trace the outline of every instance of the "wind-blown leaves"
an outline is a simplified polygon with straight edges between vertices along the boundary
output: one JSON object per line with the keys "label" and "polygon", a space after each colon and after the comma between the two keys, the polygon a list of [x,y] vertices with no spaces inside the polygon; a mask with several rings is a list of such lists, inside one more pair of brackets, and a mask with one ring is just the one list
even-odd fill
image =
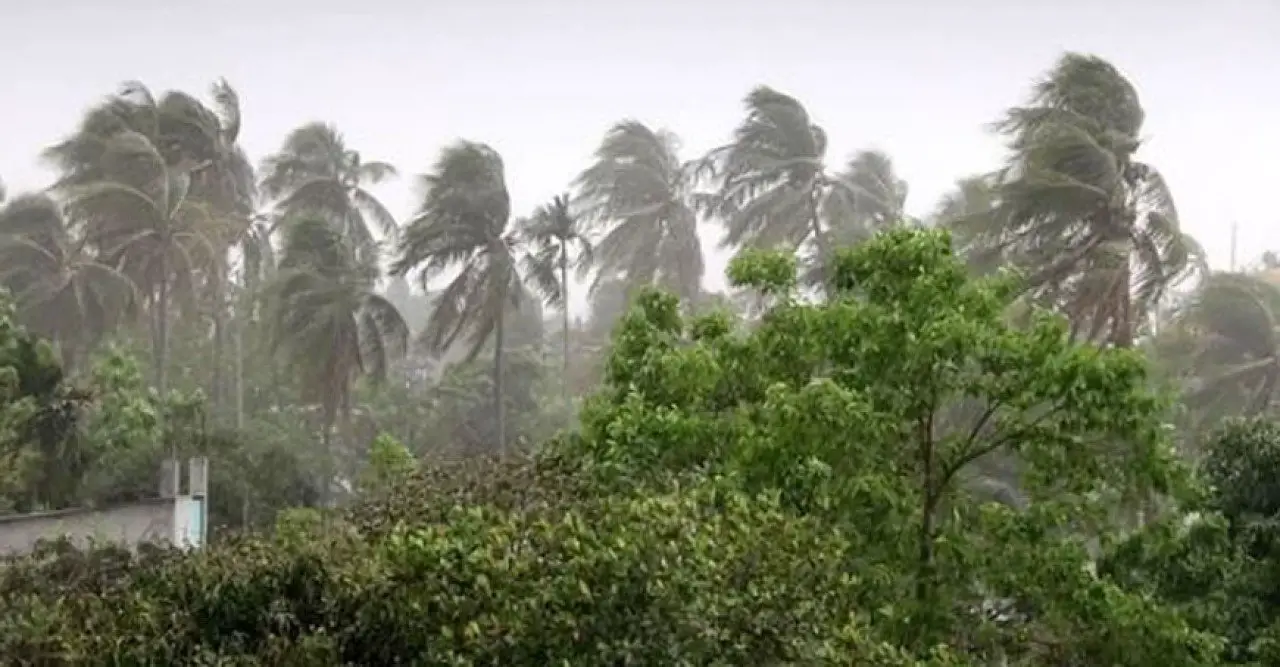
{"label": "wind-blown leaves", "polygon": [[707,209],[723,222],[727,231],[722,245],[728,247],[772,248],[777,245],[796,250],[807,242],[823,245],[826,231],[820,212],[828,181],[825,171],[826,133],[812,121],[805,107],[797,99],[762,85],[752,90],[745,99],[746,116],[735,130],[730,143],[711,152],[707,158],[714,166],[717,190],[709,199]]}
{"label": "wind-blown leaves", "polygon": [[1186,335],[1191,345],[1190,350],[1178,350],[1180,358],[1170,358],[1166,362],[1184,370],[1189,397],[1198,408],[1220,415],[1223,411],[1256,414],[1273,405],[1280,383],[1280,287],[1256,275],[1224,272],[1211,274],[1173,317],[1174,334]]}
{"label": "wind-blown leaves", "polygon": [[131,280],[111,266],[98,262],[79,238],[73,236],[62,216],[59,205],[48,195],[23,195],[7,203],[0,211],[0,283],[13,294],[20,320],[31,330],[60,344],[65,366],[74,367],[80,355],[103,336],[136,315],[140,299]]}
{"label": "wind-blown leaves", "polygon": [[1137,325],[1171,285],[1194,273],[1202,265],[1200,248],[1180,230],[1171,194],[1156,170],[1135,160],[1144,113],[1132,85],[1109,63],[1093,56],[1066,54],[1034,89],[1028,106],[1011,108],[995,128],[1007,137],[1011,151],[1006,166],[998,173],[999,191],[995,222],[1004,228],[994,235],[1001,240],[1001,250],[1027,269],[1035,296],[1061,307],[1072,320],[1077,334],[1123,346],[1131,345]]}
{"label": "wind-blown leaves", "polygon": [[658,284],[692,300],[698,295],[705,267],[697,231],[696,188],[702,162],[682,162],[678,155],[678,139],[670,132],[654,130],[637,121],[627,120],[611,128],[596,151],[593,164],[580,174],[575,182],[577,192],[576,205],[586,223],[598,227],[609,226],[609,231],[596,242],[594,256],[600,269],[592,286],[593,292],[605,279],[621,275],[634,285]]}
{"label": "wind-blown leaves", "polygon": [[266,158],[261,166],[262,177],[260,188],[264,195],[275,202],[276,211],[281,217],[317,215],[327,219],[360,246],[372,246],[376,231],[393,240],[399,229],[395,219],[382,203],[366,189],[396,176],[396,169],[388,163],[364,161],[360,153],[347,147],[344,138],[333,125],[310,123],[291,131],[278,152]]}

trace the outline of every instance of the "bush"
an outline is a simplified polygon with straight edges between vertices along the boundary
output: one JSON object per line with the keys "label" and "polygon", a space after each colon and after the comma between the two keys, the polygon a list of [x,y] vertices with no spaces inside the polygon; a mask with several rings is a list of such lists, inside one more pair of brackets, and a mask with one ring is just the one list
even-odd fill
{"label": "bush", "polygon": [[[716,482],[704,482],[681,493],[642,497],[604,496],[586,501],[511,509],[488,497],[440,508],[434,521],[418,518],[364,542],[331,535],[283,543],[266,538],[237,538],[190,557],[134,559],[130,570],[107,584],[92,582],[46,594],[33,587],[5,587],[6,620],[0,625],[0,652],[13,664],[69,665],[290,664],[464,664],[487,665],[596,664],[848,664],[895,652],[857,624],[858,581],[848,575],[855,556],[846,537],[818,522],[786,513],[775,500],[747,497]],[[4,574],[27,581],[54,576],[58,568],[33,557]],[[409,482],[400,501],[439,493]]]}

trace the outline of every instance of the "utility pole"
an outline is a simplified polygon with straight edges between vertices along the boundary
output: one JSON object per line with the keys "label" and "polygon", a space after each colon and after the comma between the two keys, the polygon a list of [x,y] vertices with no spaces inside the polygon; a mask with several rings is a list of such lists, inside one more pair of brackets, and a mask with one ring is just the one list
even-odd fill
{"label": "utility pole", "polygon": [[1238,227],[1237,223],[1233,221],[1231,225],[1230,248],[1230,262],[1229,269],[1232,273],[1236,270],[1237,250],[1237,243]]}

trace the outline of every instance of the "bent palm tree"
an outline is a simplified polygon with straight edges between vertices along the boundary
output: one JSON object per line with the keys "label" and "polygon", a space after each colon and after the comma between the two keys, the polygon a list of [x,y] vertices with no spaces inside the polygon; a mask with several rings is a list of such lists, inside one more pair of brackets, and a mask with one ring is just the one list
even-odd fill
{"label": "bent palm tree", "polygon": [[593,264],[593,249],[578,220],[571,212],[567,194],[553,197],[550,203],[537,209],[524,225],[522,231],[532,248],[532,252],[524,257],[523,265],[525,274],[548,304],[560,308],[562,317],[562,400],[567,410],[570,404],[568,380],[569,376],[571,327],[568,307],[569,269],[573,263],[581,274],[587,272]]}
{"label": "bent palm tree", "polygon": [[83,241],[72,235],[57,204],[46,194],[20,196],[0,209],[0,281],[13,295],[20,320],[32,331],[58,344],[66,371],[73,372],[80,357],[105,334],[135,314],[138,301],[133,283],[119,271],[98,261],[88,252]]}
{"label": "bent palm tree", "polygon": [[264,160],[260,168],[262,175],[260,186],[262,193],[274,202],[280,216],[318,215],[329,220],[343,233],[351,237],[358,247],[374,247],[376,231],[393,240],[397,232],[396,220],[386,208],[366,187],[377,185],[396,175],[396,169],[389,163],[363,160],[359,152],[348,148],[343,137],[334,126],[316,122],[297,128],[287,136],[281,149]]}
{"label": "bent palm tree", "polygon": [[[830,246],[834,248],[857,245],[878,232],[902,224],[916,224],[906,218],[905,204],[908,193],[908,184],[897,176],[892,160],[884,152],[865,150],[855,154],[842,171],[829,178],[822,193],[821,217],[829,227]],[[820,254],[812,253],[806,262],[807,266],[804,281],[811,286],[821,286],[824,263]]]}
{"label": "bent palm tree", "polygon": [[980,274],[990,273],[1004,263],[1004,236],[1008,230],[1006,225],[1001,224],[996,215],[999,210],[998,201],[998,184],[993,175],[984,174],[966,177],[957,181],[955,187],[940,199],[931,217],[931,223],[948,229],[952,235],[953,245],[957,252],[965,258],[971,269]]}
{"label": "bent palm tree", "polygon": [[[286,230],[280,267],[265,292],[272,350],[284,352],[291,367],[297,370],[305,399],[320,404],[322,441],[328,463],[334,460],[331,430],[340,418],[347,436],[354,382],[364,375],[378,382],[386,378],[390,360],[405,354],[409,330],[397,308],[377,292],[378,263],[352,251],[328,221],[317,217],[293,218]],[[325,488],[329,489],[334,471],[331,466]]]}
{"label": "bent palm tree", "polygon": [[1144,113],[1133,87],[1111,64],[1097,57],[1069,53],[1061,58],[1046,78],[1035,86],[1029,105],[1011,109],[995,127],[1009,139],[1011,153],[999,176],[999,219],[1003,225],[1003,248],[1031,273],[1030,286],[1036,296],[1061,307],[1088,340],[1103,340],[1119,347],[1132,345],[1135,327],[1168,288],[1198,267],[1200,253],[1194,241],[1180,231],[1171,193],[1157,170],[1135,159]]}
{"label": "bent palm tree", "polygon": [[422,197],[416,214],[401,234],[391,274],[402,276],[418,270],[424,289],[429,280],[455,268],[459,272],[443,290],[438,291],[423,337],[428,348],[437,355],[449,350],[458,339],[466,339],[469,345],[466,360],[473,360],[488,341],[493,340],[493,406],[499,452],[504,454],[507,443],[505,396],[506,329],[509,312],[519,307],[524,290],[517,268],[519,238],[510,228],[511,206],[501,156],[486,144],[461,141],[445,148],[428,174],[421,177]]}
{"label": "bent palm tree", "polygon": [[190,174],[167,165],[159,150],[143,135],[125,130],[108,140],[102,161],[109,164],[126,164],[129,168],[109,169],[107,173],[120,174],[119,178],[91,182],[68,190],[67,211],[85,225],[85,242],[98,250],[103,261],[118,268],[148,294],[154,320],[153,333],[156,385],[163,395],[167,390],[169,334],[171,298],[175,289],[189,294],[195,275],[215,262],[216,252],[208,238],[216,234],[220,224],[207,206],[189,198]]}
{"label": "bent palm tree", "polygon": [[1280,287],[1259,276],[1239,273],[1216,273],[1209,276],[1173,318],[1174,331],[1187,337],[1192,346],[1185,358],[1188,395],[1194,407],[1203,410],[1218,409],[1230,411],[1233,406],[1248,415],[1258,414],[1273,405],[1280,385]]}
{"label": "bent palm tree", "polygon": [[53,188],[59,190],[112,179],[134,182],[136,176],[128,172],[132,164],[112,157],[112,139],[121,133],[135,133],[147,139],[166,165],[182,172],[196,172],[212,164],[221,152],[224,138],[218,115],[192,96],[179,91],[167,91],[158,98],[141,82],[131,81],[121,85],[119,92],[86,112],[75,134],[45,150],[43,156],[61,175]]}
{"label": "bent palm tree", "polygon": [[752,89],[745,99],[746,116],[736,129],[730,143],[711,152],[706,159],[713,165],[718,188],[705,202],[707,211],[722,220],[727,230],[722,246],[733,248],[769,248],[781,246],[796,251],[810,244],[819,258],[826,258],[832,249],[823,212],[831,181],[826,172],[827,134],[813,122],[806,108],[797,99],[765,86]]}
{"label": "bent palm tree", "polygon": [[583,220],[594,227],[608,230],[596,244],[594,256],[600,269],[591,287],[593,293],[603,281],[622,276],[631,285],[658,284],[691,301],[698,296],[705,267],[697,232],[697,218],[694,199],[699,163],[681,161],[678,156],[678,139],[669,132],[653,130],[638,121],[623,121],[610,129],[595,153],[595,162],[576,178],[577,197],[575,203],[580,209]]}

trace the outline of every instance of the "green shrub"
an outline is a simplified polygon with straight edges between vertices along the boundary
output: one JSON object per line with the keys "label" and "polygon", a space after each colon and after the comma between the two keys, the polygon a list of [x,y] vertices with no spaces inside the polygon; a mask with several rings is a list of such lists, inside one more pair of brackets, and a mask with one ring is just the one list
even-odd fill
{"label": "green shrub", "polygon": [[[573,664],[853,664],[877,651],[893,653],[857,622],[858,580],[849,574],[854,555],[846,537],[818,522],[784,512],[776,501],[746,496],[709,481],[679,493],[656,496],[604,496],[579,502],[512,509],[483,501],[440,509],[437,520],[402,525],[369,542],[319,538],[285,547],[267,538],[240,537],[187,557],[137,560],[122,581],[48,595],[27,588],[4,598],[11,612],[0,626],[0,652],[14,664],[70,665],[289,664],[433,664],[516,665]],[[27,560],[27,576],[35,575],[35,560]]]}

